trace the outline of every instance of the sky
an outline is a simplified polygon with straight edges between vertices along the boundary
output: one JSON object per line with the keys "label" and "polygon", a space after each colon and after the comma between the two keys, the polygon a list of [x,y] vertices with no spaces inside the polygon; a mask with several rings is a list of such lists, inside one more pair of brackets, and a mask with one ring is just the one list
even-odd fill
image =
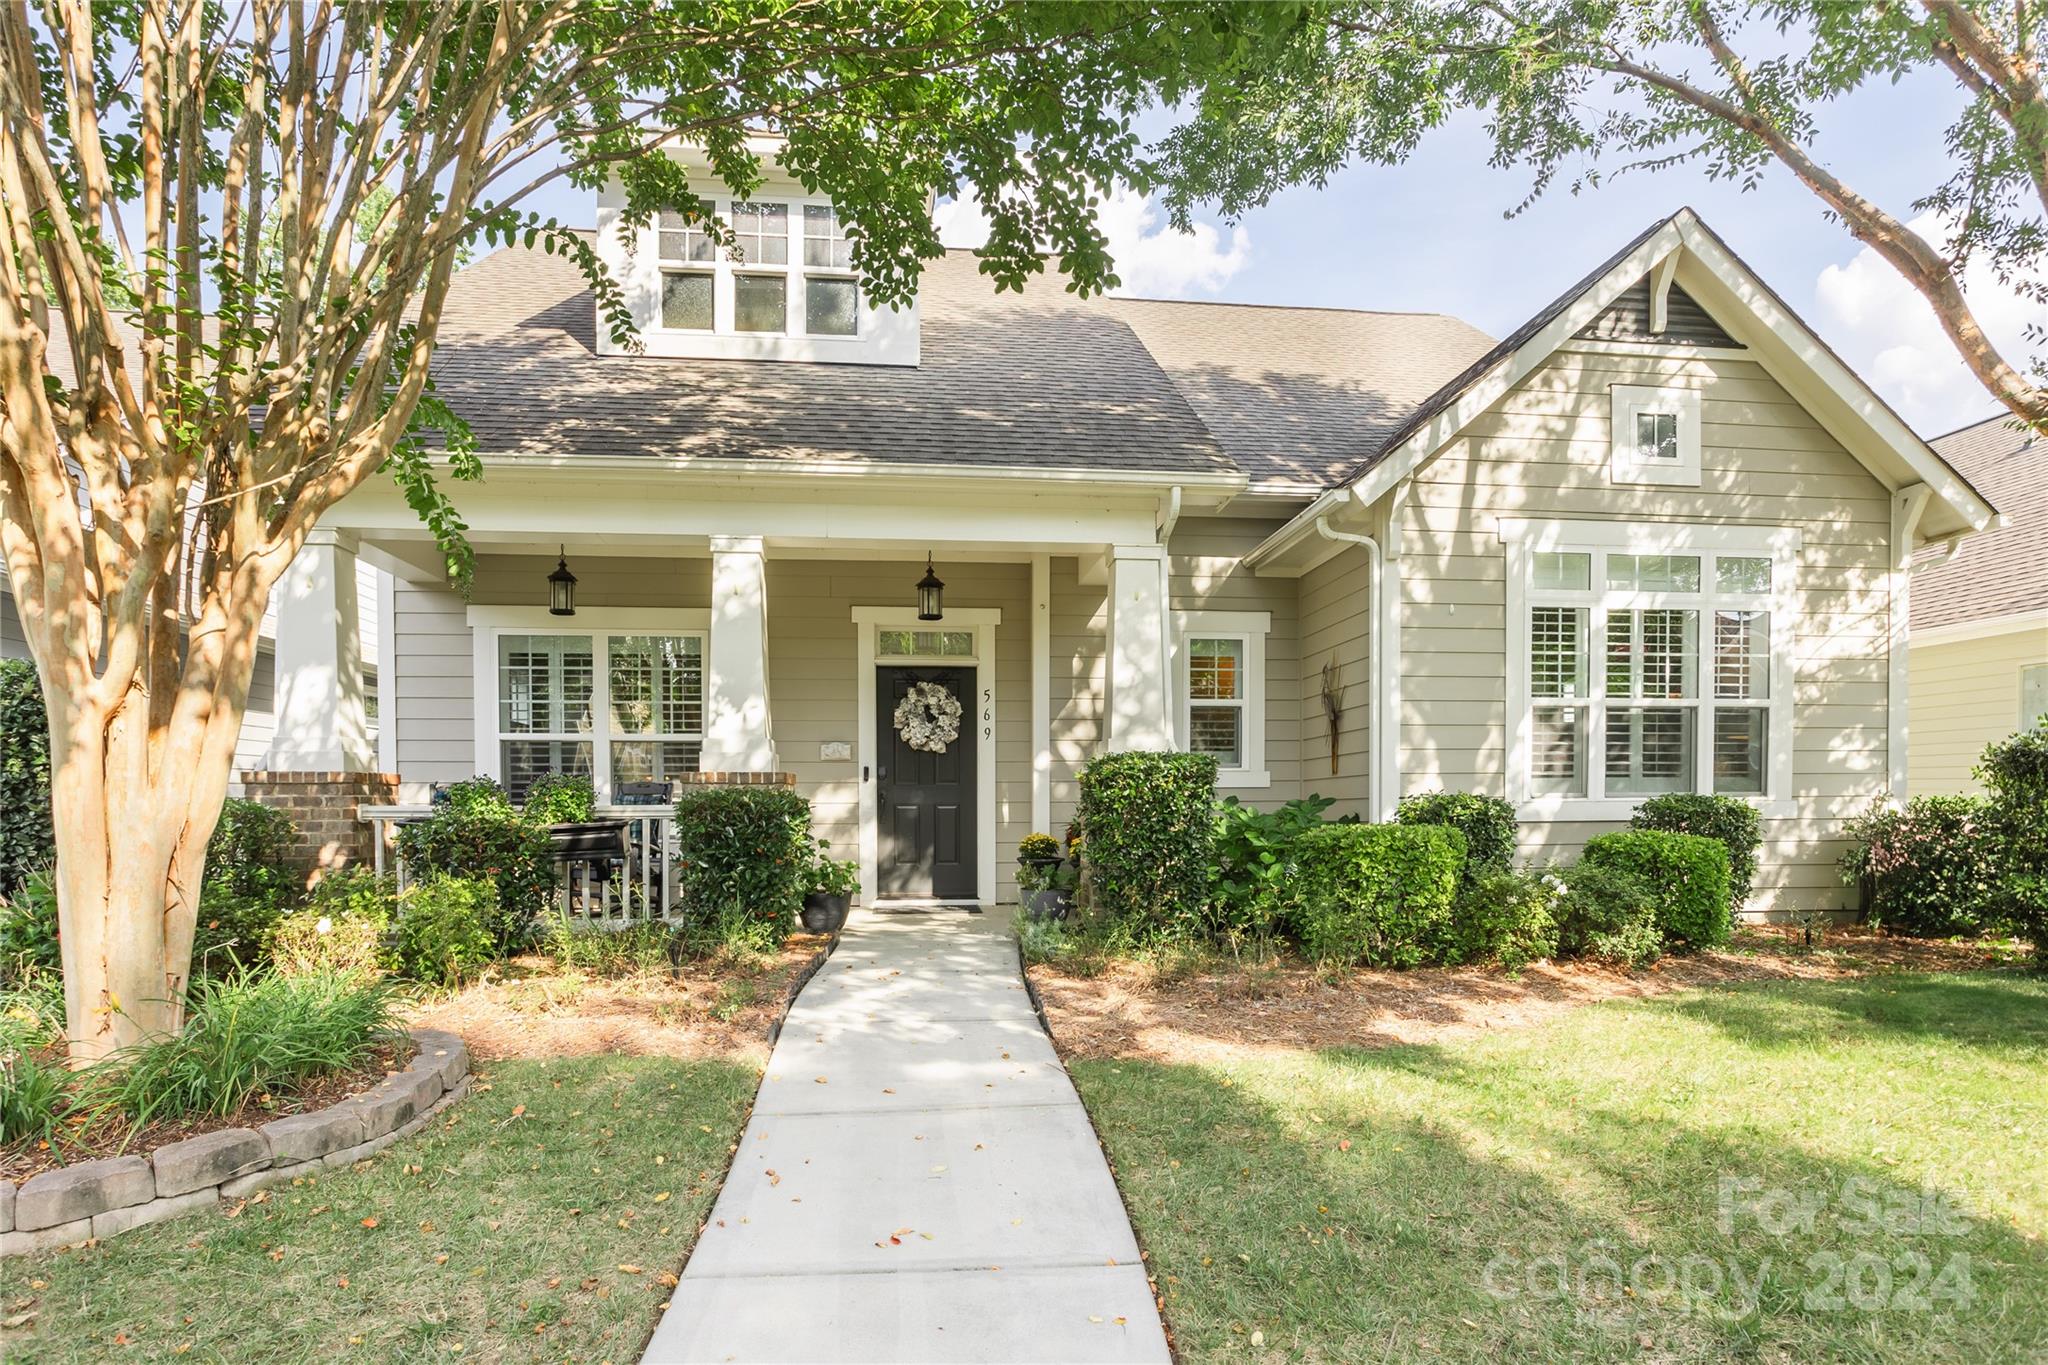
{"label": "sky", "polygon": [[[1465,114],[1426,138],[1408,161],[1396,167],[1353,166],[1320,188],[1291,190],[1232,224],[1207,215],[1190,235],[1171,232],[1159,207],[1121,191],[1107,197],[1101,215],[1126,293],[1140,296],[1451,313],[1496,336],[1506,334],[1651,223],[1689,204],[1922,435],[1938,435],[1995,414],[2000,409],[1962,364],[1925,303],[1885,263],[1853,240],[1804,186],[1775,164],[1750,191],[1687,166],[1606,178],[1599,187],[1572,194],[1569,173],[1519,216],[1504,215],[1525,198],[1532,178],[1526,169],[1489,167],[1490,142],[1479,117]],[[1922,71],[1896,85],[1878,83],[1822,110],[1815,145],[1823,164],[1893,213],[1914,220],[1911,204],[1950,174],[1942,135],[1960,100],[1945,76]],[[2015,361],[2030,361],[2029,324],[2048,332],[2048,310],[2023,302],[1980,269],[1966,276],[1966,292],[1990,334]],[[942,203],[938,213],[948,245],[978,244],[978,214],[971,203]],[[591,223],[595,210],[587,196],[553,186],[534,206],[569,223]],[[1161,113],[1140,125],[1154,135],[1170,125]],[[1939,237],[1939,224],[1915,219],[1915,225]]]}

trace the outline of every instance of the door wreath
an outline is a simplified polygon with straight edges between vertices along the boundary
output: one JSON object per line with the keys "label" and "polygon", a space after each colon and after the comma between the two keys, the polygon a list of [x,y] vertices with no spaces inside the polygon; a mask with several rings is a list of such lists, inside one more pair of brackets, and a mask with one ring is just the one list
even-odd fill
{"label": "door wreath", "polygon": [[923,752],[942,753],[958,738],[963,709],[958,699],[944,685],[934,682],[921,682],[912,685],[894,710],[893,719],[897,733],[912,748]]}

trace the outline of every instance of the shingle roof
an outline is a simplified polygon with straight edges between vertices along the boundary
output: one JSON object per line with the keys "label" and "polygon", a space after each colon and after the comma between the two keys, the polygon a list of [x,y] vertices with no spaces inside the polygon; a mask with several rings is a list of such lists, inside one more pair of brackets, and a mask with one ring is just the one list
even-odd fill
{"label": "shingle roof", "polygon": [[2048,608],[2048,441],[2020,427],[2009,414],[2001,414],[1932,440],[1930,445],[2003,514],[2004,528],[1964,538],[1946,561],[1925,563],[1915,568],[1910,599],[1910,621],[1913,631]]}
{"label": "shingle roof", "polygon": [[1106,311],[1128,323],[1167,372],[1213,434],[1255,484],[1291,485],[1319,491],[1383,442],[1427,396],[1493,343],[1485,333],[1446,315],[1110,298],[1101,302]]}
{"label": "shingle roof", "polygon": [[438,388],[474,428],[482,453],[950,464],[1234,475],[1237,468],[1128,326],[1118,318],[1053,286],[999,295],[969,255],[954,253],[928,267],[921,290],[922,364],[910,367],[598,355],[593,299],[572,263],[542,252],[514,248],[497,252],[465,270],[452,290],[433,367]]}

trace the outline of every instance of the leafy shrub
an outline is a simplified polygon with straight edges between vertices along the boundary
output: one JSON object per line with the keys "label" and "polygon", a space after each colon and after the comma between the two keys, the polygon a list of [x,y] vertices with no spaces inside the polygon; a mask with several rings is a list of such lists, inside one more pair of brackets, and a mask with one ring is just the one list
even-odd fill
{"label": "leafy shrub", "polygon": [[1976,933],[1997,913],[1993,900],[1998,881],[1998,851],[1988,802],[1972,796],[1925,796],[1912,799],[1902,810],[1882,805],[1848,823],[1844,832],[1855,842],[1839,859],[1845,881],[1869,886],[1869,921],[1908,935],[1939,937]]}
{"label": "leafy shrub", "polygon": [[1292,849],[1295,840],[1306,831],[1320,826],[1334,799],[1317,796],[1291,801],[1272,811],[1259,810],[1230,795],[1216,804],[1209,882],[1209,906],[1212,925],[1223,932],[1258,935],[1271,931],[1283,905],[1285,889],[1292,875]]}
{"label": "leafy shrub", "polygon": [[1975,772],[1990,794],[1991,823],[1997,843],[2000,874],[1996,911],[1999,922],[2032,943],[2037,965],[2048,966],[2048,716],[2031,727],[1987,748]]}
{"label": "leafy shrub", "polygon": [[206,854],[204,880],[208,887],[222,887],[241,897],[265,897],[280,909],[303,889],[303,875],[293,871],[287,862],[299,834],[289,815],[250,799],[230,797],[225,801]]}
{"label": "leafy shrub", "polygon": [[1293,846],[1298,867],[1298,920],[1303,947],[1312,958],[1327,965],[1414,966],[1439,956],[1467,852],[1463,834],[1452,827],[1330,824],[1302,833]]}
{"label": "leafy shrub", "polygon": [[1658,926],[1656,899],[1650,887],[1634,874],[1622,868],[1583,861],[1573,867],[1545,875],[1555,895],[1553,906],[1560,957],[1587,957],[1633,968],[1658,958],[1664,939]]}
{"label": "leafy shrub", "polygon": [[513,952],[530,942],[538,920],[551,909],[556,883],[552,847],[546,827],[524,817],[487,778],[455,785],[465,794],[449,801],[427,818],[399,826],[397,851],[411,877],[424,879],[437,874],[473,880],[489,880],[495,886],[497,901],[485,923],[499,952]]}
{"label": "leafy shrub", "polygon": [[461,781],[448,784],[437,791],[434,798],[435,805],[446,810],[463,813],[491,812],[504,813],[515,809],[510,797],[500,782],[493,778],[480,775]]}
{"label": "leafy shrub", "polygon": [[1483,870],[1508,868],[1512,863],[1517,844],[1517,819],[1514,806],[1509,801],[1477,794],[1441,792],[1405,796],[1399,802],[1396,819],[1401,825],[1446,826],[1460,830],[1467,842],[1467,864],[1461,880],[1469,887]]}
{"label": "leafy shrub", "polygon": [[473,977],[494,959],[497,947],[489,926],[500,906],[500,894],[490,881],[437,873],[409,886],[398,898],[394,951],[398,969],[409,978],[440,985],[455,985]]}
{"label": "leafy shrub", "polygon": [[828,854],[829,841],[819,840],[817,844],[817,854],[808,878],[808,891],[835,896],[855,896],[859,890],[859,864],[856,860],[830,858]]}
{"label": "leafy shrub", "polygon": [[588,822],[594,818],[596,799],[595,787],[587,776],[548,772],[535,779],[527,790],[523,809],[527,819],[543,824]]}
{"label": "leafy shrub", "polygon": [[51,823],[48,721],[34,664],[20,660],[0,660],[0,897],[9,895],[36,870],[47,866],[55,859]]}
{"label": "leafy shrub", "polygon": [[1079,773],[1079,817],[1083,832],[1086,879],[1093,910],[1137,937],[1187,935],[1199,927],[1206,903],[1214,834],[1214,788],[1218,766],[1213,755],[1130,751],[1105,754],[1090,761]]}
{"label": "leafy shrub", "polygon": [[57,897],[52,869],[45,867],[31,873],[5,898],[0,898],[0,983],[21,984],[43,973],[56,974],[62,970]]}
{"label": "leafy shrub", "polygon": [[112,1056],[86,1083],[88,1107],[119,1110],[139,1124],[187,1114],[231,1115],[258,1093],[287,1093],[311,1079],[361,1064],[378,1045],[397,1038],[391,991],[385,980],[350,974],[275,975],[244,972],[196,983],[183,1030],[175,1036],[147,1041]]}
{"label": "leafy shrub", "polygon": [[1557,955],[1558,935],[1552,907],[1554,892],[1551,884],[1538,874],[1506,868],[1488,868],[1479,870],[1460,891],[1453,908],[1448,940],[1455,960],[1469,962],[1496,961],[1511,974],[1519,971],[1530,963]]}
{"label": "leafy shrub", "polygon": [[271,959],[275,971],[289,976],[333,972],[375,973],[382,961],[396,897],[395,879],[353,866],[327,875],[316,884],[303,909],[281,919],[272,934]]}
{"label": "leafy shrub", "polygon": [[1736,908],[1745,905],[1751,893],[1761,840],[1761,814],[1753,804],[1740,798],[1690,793],[1671,793],[1645,799],[1631,818],[1631,828],[1689,834],[1721,840],[1729,852],[1731,901]]}
{"label": "leafy shrub", "polygon": [[235,972],[258,964],[269,948],[272,935],[283,915],[288,901],[277,886],[241,891],[233,878],[203,883],[195,927],[192,961],[194,977]]}
{"label": "leafy shrub", "polygon": [[1061,921],[1028,917],[1021,917],[1016,924],[1021,956],[1026,965],[1057,961],[1067,951],[1068,935]]}
{"label": "leafy shrub", "polygon": [[1649,887],[1660,932],[1666,942],[1708,947],[1726,943],[1732,930],[1728,848],[1718,840],[1692,835],[1643,830],[1631,830],[1595,836],[1586,843],[1581,862],[1627,870]]}
{"label": "leafy shrub", "polygon": [[603,976],[619,976],[669,970],[676,946],[674,929],[662,922],[645,922],[608,926],[574,922],[568,915],[557,914],[551,918],[543,943],[544,950],[559,966]]}
{"label": "leafy shrub", "polygon": [[678,861],[677,884],[686,913],[692,918],[729,912],[732,906],[768,925],[771,941],[777,943],[790,932],[804,895],[810,891],[816,856],[807,800],[787,787],[707,787],[687,791],[675,805],[675,844]]}

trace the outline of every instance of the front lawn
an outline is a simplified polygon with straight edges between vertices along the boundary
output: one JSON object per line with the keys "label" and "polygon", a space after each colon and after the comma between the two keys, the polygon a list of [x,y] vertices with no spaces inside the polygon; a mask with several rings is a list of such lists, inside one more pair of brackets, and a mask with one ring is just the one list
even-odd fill
{"label": "front lawn", "polygon": [[2022,1360],[2048,1355],[2048,980],[2005,973],[1756,983],[1586,1006],[1525,1028],[1368,1050],[1261,1046],[1242,1037],[1167,1061],[1097,1055],[1074,1059],[1071,1070],[1109,1151],[1184,1359],[1357,1360]]}
{"label": "front lawn", "polygon": [[96,1246],[0,1263],[5,1357],[10,1362],[137,1360],[293,1361],[636,1360],[715,1193],[759,1078],[757,1069],[728,1061],[642,1056],[499,1061],[480,1065],[476,1090],[422,1133],[349,1170],[324,1171],[244,1203],[131,1232]]}

